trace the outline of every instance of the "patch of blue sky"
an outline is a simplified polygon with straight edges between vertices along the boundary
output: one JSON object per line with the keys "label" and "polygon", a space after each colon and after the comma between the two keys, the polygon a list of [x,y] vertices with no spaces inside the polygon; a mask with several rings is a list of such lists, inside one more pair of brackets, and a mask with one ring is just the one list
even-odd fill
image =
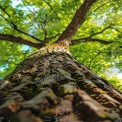
{"label": "patch of blue sky", "polygon": [[116,75],[119,77],[117,78],[122,79],[122,73],[120,73]]}
{"label": "patch of blue sky", "polygon": [[4,27],[5,26],[0,26],[0,31],[3,31]]}
{"label": "patch of blue sky", "polygon": [[24,45],[22,48],[23,53],[24,52],[29,51],[31,54],[33,51],[30,46]]}
{"label": "patch of blue sky", "polygon": [[25,10],[27,12],[33,11],[31,12],[36,11],[39,9],[37,7],[29,5],[25,6],[22,1],[23,0],[14,0],[12,1],[12,5],[15,9],[19,4],[23,4],[24,5],[20,7],[20,9]]}
{"label": "patch of blue sky", "polygon": [[14,8],[18,5],[22,3],[22,1],[20,0],[12,0],[12,5]]}
{"label": "patch of blue sky", "polygon": [[106,70],[105,73],[105,75],[106,73],[108,77],[111,77],[116,76],[120,79],[122,79],[122,72],[118,71],[120,70],[116,68],[110,68]]}
{"label": "patch of blue sky", "polygon": [[0,67],[0,72],[2,72],[7,68],[9,68],[8,64],[6,64],[1,66]]}

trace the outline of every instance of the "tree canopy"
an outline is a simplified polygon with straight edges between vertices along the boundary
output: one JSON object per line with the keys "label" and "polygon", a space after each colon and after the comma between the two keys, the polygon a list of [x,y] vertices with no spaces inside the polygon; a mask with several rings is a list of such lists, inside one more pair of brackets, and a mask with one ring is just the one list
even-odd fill
{"label": "tree canopy", "polygon": [[[0,5],[0,47],[0,77],[3,78],[13,70],[18,63],[25,59],[25,58],[36,50],[45,46],[51,44],[57,40],[60,35],[65,29],[71,21],[76,11],[84,1],[82,0],[34,0],[36,1],[28,0],[1,0]],[[81,26],[73,38],[70,48],[73,56],[78,60],[99,74],[103,76],[113,75],[111,71],[115,71],[115,75],[122,71],[122,0],[97,0],[87,13]],[[122,84],[120,81],[114,82],[118,80],[114,77],[111,82],[122,89]]]}

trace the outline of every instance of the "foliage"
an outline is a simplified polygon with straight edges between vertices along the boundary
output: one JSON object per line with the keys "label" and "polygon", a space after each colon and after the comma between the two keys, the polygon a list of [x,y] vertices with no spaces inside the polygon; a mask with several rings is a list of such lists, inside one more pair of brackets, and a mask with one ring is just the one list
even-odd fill
{"label": "foliage", "polygon": [[103,73],[101,76],[106,79],[113,85],[121,91],[122,91],[122,81],[121,83],[122,79],[121,77],[119,80],[117,76],[112,76],[106,77],[105,73],[104,75]]}
{"label": "foliage", "polygon": [[[51,39],[46,43],[50,44],[56,41],[58,37],[70,22],[76,11],[83,2],[83,0],[37,0],[34,1],[30,0],[1,0],[0,5],[0,34],[9,34],[24,38],[33,42],[38,42],[45,41],[47,38]],[[110,41],[110,44],[103,44],[99,42],[89,42],[79,43],[75,45],[71,46],[71,51],[75,58],[89,67],[96,72],[101,75],[106,74],[106,70],[110,68],[117,68],[121,73],[122,69],[122,54],[121,56],[122,50],[122,0],[98,0],[90,10],[87,15],[86,21],[82,25],[76,34],[74,39],[82,39],[90,36],[95,39],[99,39],[103,40],[107,42]],[[0,47],[0,77],[3,78],[12,71],[17,64],[23,60],[36,49],[32,47],[13,43],[5,40],[1,40]],[[33,36],[39,39],[32,38],[32,36]],[[112,84],[116,84],[115,82]]]}

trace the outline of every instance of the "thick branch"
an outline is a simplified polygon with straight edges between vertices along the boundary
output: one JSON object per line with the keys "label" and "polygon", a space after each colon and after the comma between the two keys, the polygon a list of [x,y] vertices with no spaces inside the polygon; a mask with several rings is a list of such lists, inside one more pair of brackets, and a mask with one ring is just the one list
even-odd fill
{"label": "thick branch", "polygon": [[72,40],[72,41],[71,45],[75,45],[79,43],[93,42],[98,42],[102,44],[109,44],[113,42],[103,40],[101,39],[87,38],[84,38],[80,39]]}
{"label": "thick branch", "polygon": [[64,40],[66,40],[70,43],[71,40],[73,36],[74,36],[78,29],[85,20],[86,19],[86,15],[90,8],[93,4],[94,2],[95,4],[96,0],[85,0],[83,4],[81,6],[76,12],[71,22],[64,31],[61,35],[58,40],[58,42]]}
{"label": "thick branch", "polygon": [[12,42],[26,45],[31,46],[36,48],[40,48],[46,45],[44,44],[46,43],[38,43],[32,42],[28,40],[24,39],[20,37],[15,36],[7,34],[0,34],[0,40],[4,40]]}

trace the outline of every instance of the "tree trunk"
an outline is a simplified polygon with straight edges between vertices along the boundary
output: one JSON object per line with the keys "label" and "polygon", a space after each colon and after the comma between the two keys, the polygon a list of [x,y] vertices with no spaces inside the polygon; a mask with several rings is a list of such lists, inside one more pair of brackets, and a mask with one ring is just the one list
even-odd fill
{"label": "tree trunk", "polygon": [[25,60],[17,66],[13,73],[12,73],[7,77],[5,79],[1,85],[0,96],[0,122],[59,122],[116,122],[121,121],[122,115],[122,93],[119,91],[104,79],[103,79],[82,64],[75,60],[72,55],[68,52],[67,48],[61,47],[57,44],[53,44],[55,45],[45,47],[37,52],[30,56]]}

